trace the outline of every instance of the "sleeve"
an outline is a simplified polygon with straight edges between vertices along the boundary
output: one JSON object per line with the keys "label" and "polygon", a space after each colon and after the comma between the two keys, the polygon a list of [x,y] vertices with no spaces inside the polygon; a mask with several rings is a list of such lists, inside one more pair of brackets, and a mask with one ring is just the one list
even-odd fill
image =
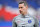
{"label": "sleeve", "polygon": [[35,20],[35,27],[39,27],[39,22],[37,18]]}
{"label": "sleeve", "polygon": [[17,27],[16,23],[15,22],[15,17],[12,22],[12,27]]}

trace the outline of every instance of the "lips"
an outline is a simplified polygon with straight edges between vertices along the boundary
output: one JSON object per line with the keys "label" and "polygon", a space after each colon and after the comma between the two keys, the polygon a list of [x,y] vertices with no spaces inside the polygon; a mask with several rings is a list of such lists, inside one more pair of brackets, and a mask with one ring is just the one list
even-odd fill
{"label": "lips", "polygon": [[22,11],[19,12],[22,13]]}

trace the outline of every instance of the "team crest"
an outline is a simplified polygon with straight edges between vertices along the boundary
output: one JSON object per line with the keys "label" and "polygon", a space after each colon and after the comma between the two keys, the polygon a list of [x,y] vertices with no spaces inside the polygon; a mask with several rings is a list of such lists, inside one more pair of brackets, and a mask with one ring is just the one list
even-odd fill
{"label": "team crest", "polygon": [[29,20],[28,19],[28,23],[31,23],[33,21]]}

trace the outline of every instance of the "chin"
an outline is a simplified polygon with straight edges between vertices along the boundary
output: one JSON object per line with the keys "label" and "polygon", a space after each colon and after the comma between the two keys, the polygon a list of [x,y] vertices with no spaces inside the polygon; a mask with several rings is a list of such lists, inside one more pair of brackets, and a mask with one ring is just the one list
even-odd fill
{"label": "chin", "polygon": [[21,14],[23,14],[22,12]]}
{"label": "chin", "polygon": [[19,12],[22,14],[23,14],[23,12]]}

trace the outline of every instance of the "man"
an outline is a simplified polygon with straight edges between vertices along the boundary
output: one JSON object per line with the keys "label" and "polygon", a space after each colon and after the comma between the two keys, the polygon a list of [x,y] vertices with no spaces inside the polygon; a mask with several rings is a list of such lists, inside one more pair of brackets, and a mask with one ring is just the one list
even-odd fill
{"label": "man", "polygon": [[17,16],[13,19],[12,26],[13,27],[39,27],[38,20],[35,18],[30,16],[27,11],[28,11],[28,4],[27,6],[26,2],[20,2],[19,5],[19,10],[21,14]]}

